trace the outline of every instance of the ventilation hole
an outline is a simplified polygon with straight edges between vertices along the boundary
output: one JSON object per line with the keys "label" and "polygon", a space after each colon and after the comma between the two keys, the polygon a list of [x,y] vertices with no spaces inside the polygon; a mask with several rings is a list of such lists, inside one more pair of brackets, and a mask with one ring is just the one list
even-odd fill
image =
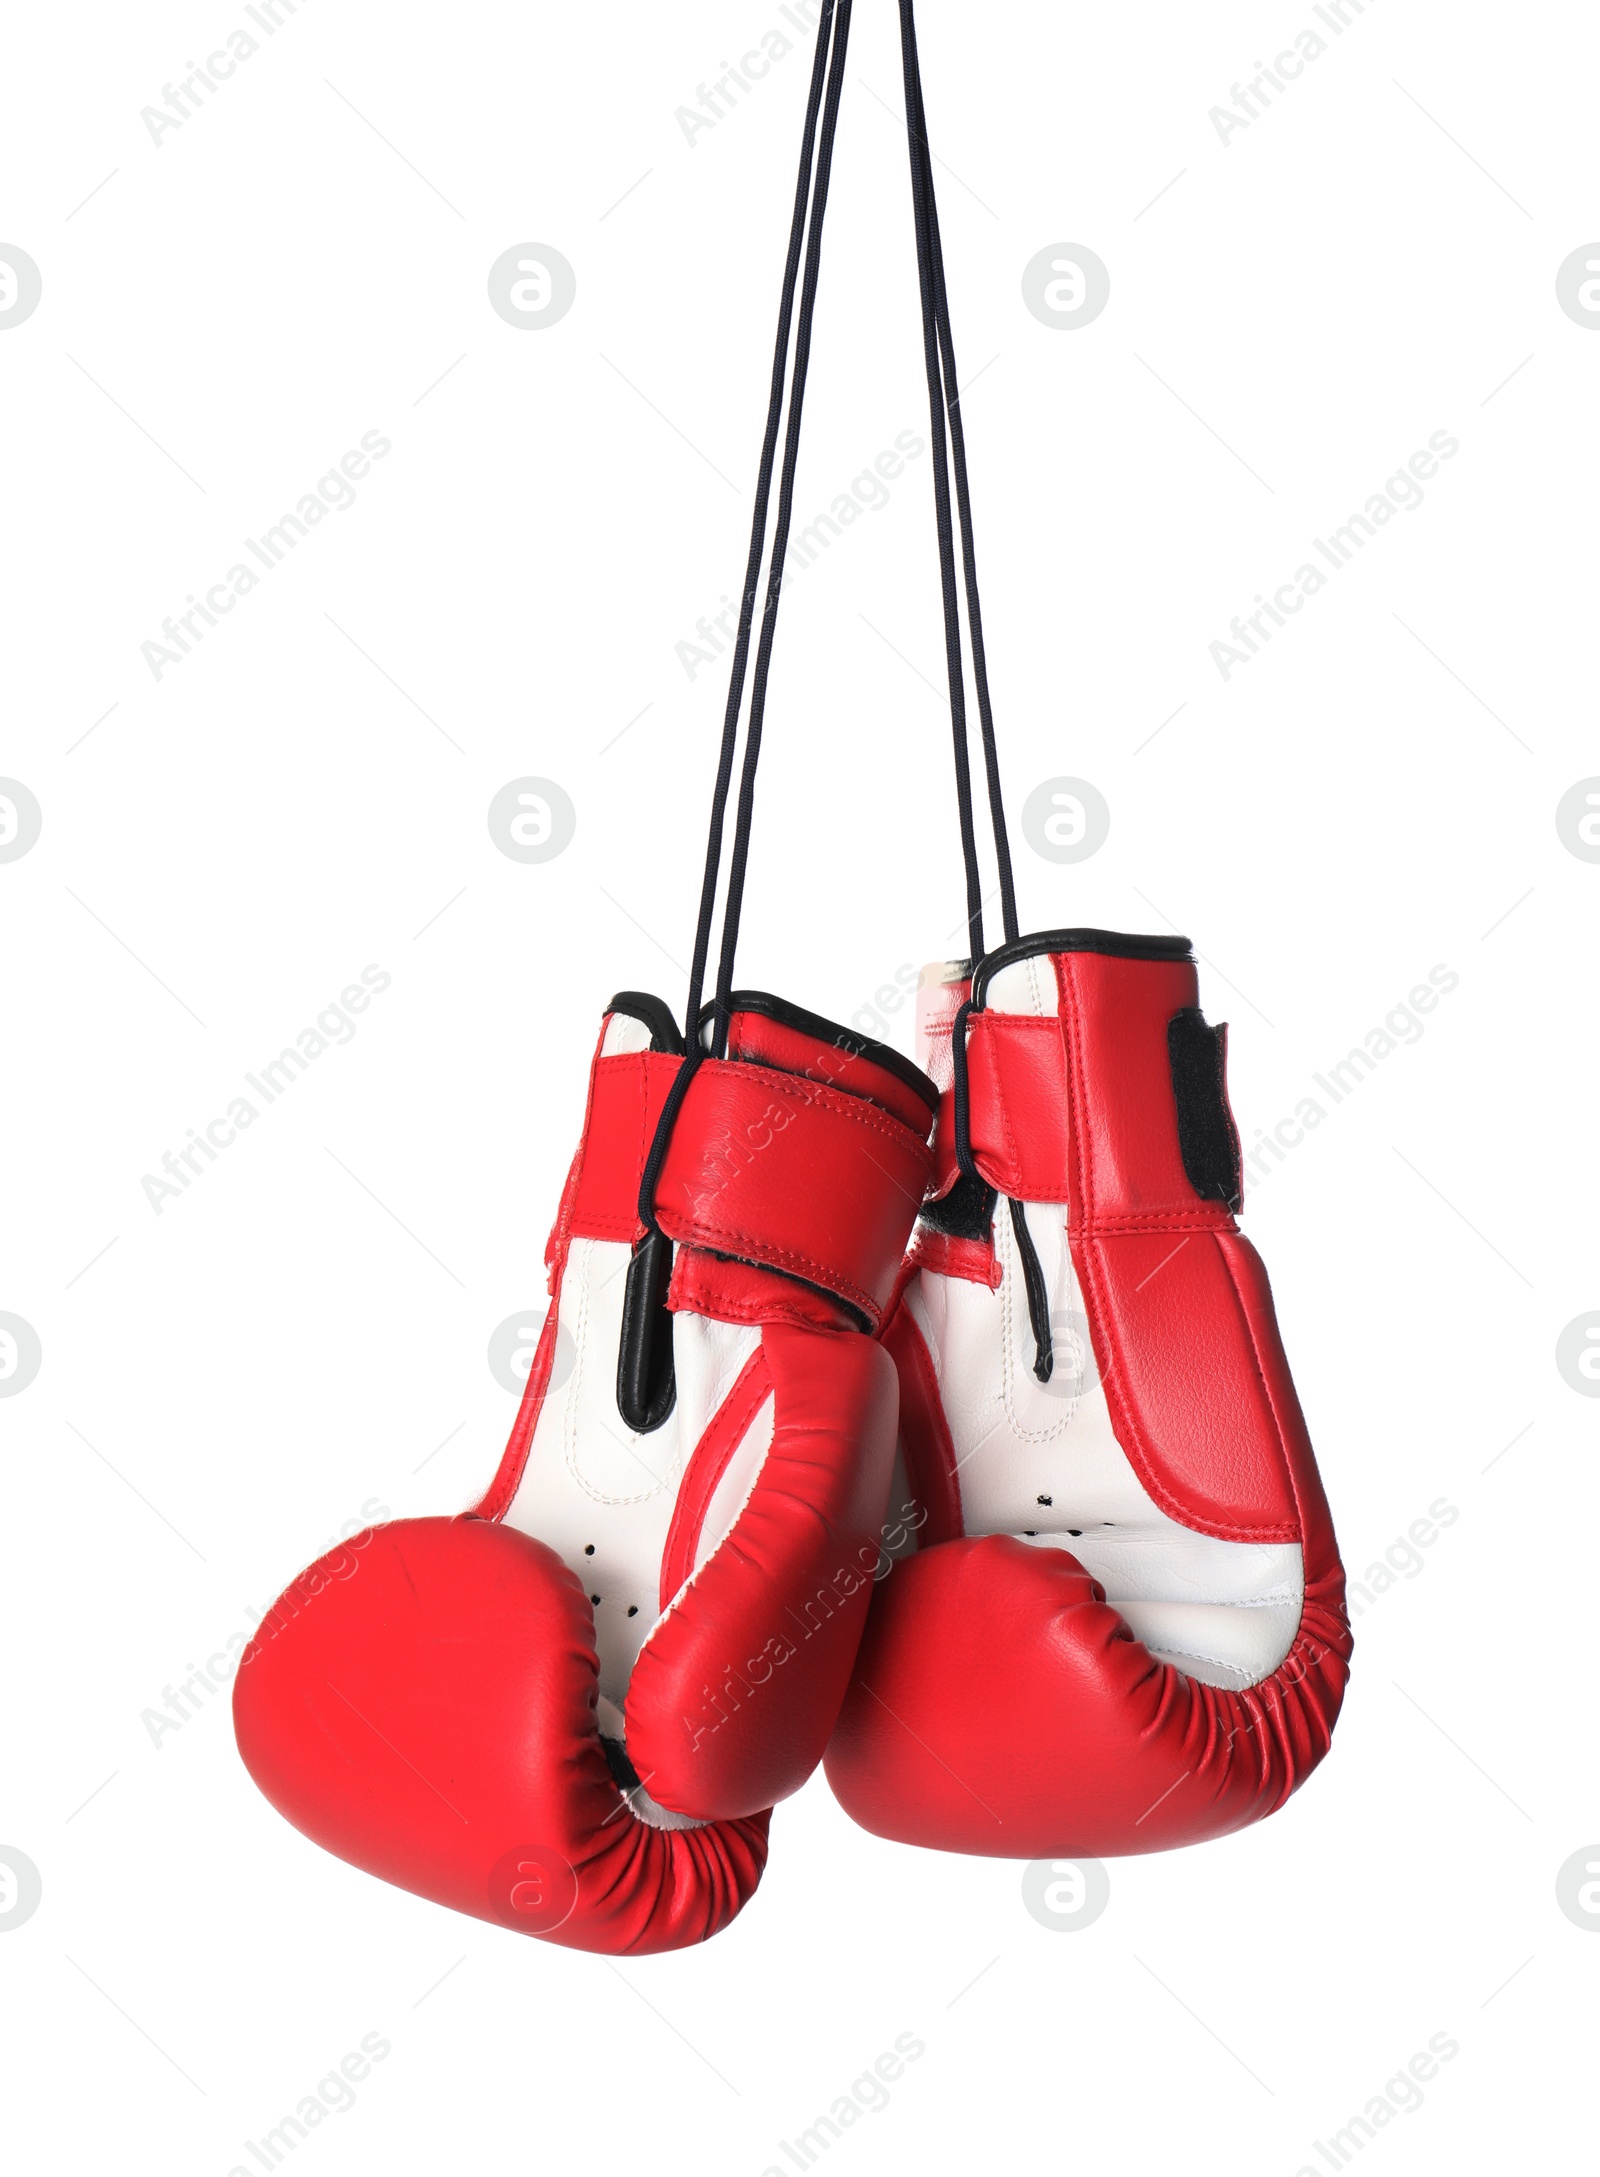
{"label": "ventilation hole", "polygon": [[591,1595],[590,1599],[593,1606],[599,1606],[601,1599],[600,1595],[597,1593]]}
{"label": "ventilation hole", "polygon": [[595,1545],[591,1544],[585,1546],[585,1555],[592,1557],[595,1553]]}
{"label": "ventilation hole", "polygon": [[1078,1529],[1068,1529],[1067,1531],[1070,1536],[1076,1537],[1081,1536],[1083,1531]]}
{"label": "ventilation hole", "polygon": [[631,1617],[638,1614],[638,1605],[629,1605],[626,1616]]}
{"label": "ventilation hole", "polygon": [[1041,1494],[1037,1496],[1036,1501],[1039,1505],[1049,1507],[1053,1505],[1053,1498],[1049,1495]]}
{"label": "ventilation hole", "polygon": [[1115,1524],[1109,1521],[1105,1521],[1100,1524],[1106,1527],[1111,1527]]}
{"label": "ventilation hole", "polygon": [[1037,1536],[1037,1530],[1023,1530],[1024,1535],[1031,1538]]}

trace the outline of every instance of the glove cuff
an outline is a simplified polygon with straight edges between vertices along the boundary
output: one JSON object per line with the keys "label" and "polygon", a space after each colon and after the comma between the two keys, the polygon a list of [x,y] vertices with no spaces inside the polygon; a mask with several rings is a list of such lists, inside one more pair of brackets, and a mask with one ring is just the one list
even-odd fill
{"label": "glove cuff", "polygon": [[1226,1030],[1208,1025],[1199,1011],[1194,961],[1186,940],[1085,930],[1051,932],[1020,940],[967,969],[964,963],[924,970],[919,1026],[933,1074],[948,1088],[935,1137],[934,1200],[948,1197],[964,1172],[1013,1200],[1066,1204],[1075,1231],[1178,1220],[1229,1229],[1240,1200],[1239,1144],[1226,1096]]}
{"label": "glove cuff", "polygon": [[[640,1214],[641,1187],[662,1127],[667,1126],[649,1205],[652,1226],[678,1248],[667,1305],[734,1322],[786,1321],[820,1328],[878,1329],[933,1167],[927,1139],[939,1097],[933,1083],[901,1055],[765,993],[736,993],[727,1059],[699,1058],[682,1084],[683,1055],[660,1047],[617,1051],[608,1018],[592,1073],[588,1120],[551,1253],[559,1261],[572,1237],[641,1243],[649,1229]],[[628,1017],[654,1026],[642,1002],[629,996]]]}

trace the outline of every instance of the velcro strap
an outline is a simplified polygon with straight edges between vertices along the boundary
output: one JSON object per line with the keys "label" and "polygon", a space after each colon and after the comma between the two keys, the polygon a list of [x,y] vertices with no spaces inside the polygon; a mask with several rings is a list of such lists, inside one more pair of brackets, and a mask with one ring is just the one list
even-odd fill
{"label": "velcro strap", "polygon": [[[970,1144],[974,1163],[985,1181],[1013,1200],[1065,1203],[1069,1198],[1068,1151],[1068,1072],[1062,1020],[1058,1014],[1025,1015],[984,1010],[967,1015],[965,1053]],[[953,1095],[942,1100],[934,1144],[937,1177],[936,1198],[948,1193],[959,1175],[956,1156]]]}
{"label": "velcro strap", "polygon": [[931,1153],[917,1134],[872,1103],[803,1077],[760,1065],[706,1059],[699,1065],[677,1117],[655,1194],[655,1213],[661,1229],[675,1241],[771,1269],[834,1293],[876,1328],[891,1291],[932,1169]]}

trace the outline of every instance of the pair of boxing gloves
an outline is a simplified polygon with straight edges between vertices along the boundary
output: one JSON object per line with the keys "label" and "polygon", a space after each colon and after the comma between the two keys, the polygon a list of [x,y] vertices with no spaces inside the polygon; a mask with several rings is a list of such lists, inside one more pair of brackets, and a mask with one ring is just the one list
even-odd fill
{"label": "pair of boxing gloves", "polygon": [[614,1954],[668,1950],[717,1933],[753,1894],[766,1859],[770,1810],[822,1761],[846,1811],[878,1835],[943,1849],[1019,1858],[1105,1856],[1170,1848],[1230,1832],[1276,1809],[1327,1751],[1351,1651],[1336,1544],[1259,1258],[1237,1229],[1241,1154],[1225,1091],[1225,1030],[1203,1020],[1187,940],[1059,930],[922,977],[918,1034],[925,1067],[766,994],[735,993],[725,1057],[690,1053],[661,1001],[625,992],[604,1015],[581,1138],[547,1249],[552,1302],[496,1480],[472,1513],[378,1526],[310,1566],[270,1610],[241,1664],[233,1707],[243,1759],[272,1804],[321,1846],[407,1890],[558,1943]]}

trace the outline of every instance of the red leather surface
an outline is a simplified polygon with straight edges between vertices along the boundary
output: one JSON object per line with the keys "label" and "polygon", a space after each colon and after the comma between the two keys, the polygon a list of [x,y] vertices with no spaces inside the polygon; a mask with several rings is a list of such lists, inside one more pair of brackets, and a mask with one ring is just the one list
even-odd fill
{"label": "red leather surface", "polygon": [[[674,1241],[721,1256],[735,1256],[837,1295],[874,1325],[894,1279],[927,1178],[929,1110],[917,1094],[886,1069],[762,1015],[742,1012],[735,1016],[729,1050],[769,1053],[781,1064],[756,1064],[752,1056],[703,1061],[677,1118],[656,1198],[660,1226]],[[598,1054],[592,1066],[585,1128],[547,1254],[554,1286],[571,1237],[633,1243],[643,1234],[636,1208],[644,1167],[665,1100],[682,1060],[668,1053]],[[726,1320],[767,1320],[850,1326],[854,1318],[826,1302],[730,1265],[685,1261],[680,1252],[671,1303]]]}
{"label": "red leather surface", "polygon": [[[1106,1856],[1192,1843],[1243,1826],[1276,1808],[1325,1754],[1346,1681],[1351,1644],[1334,1532],[1259,1259],[1223,1206],[1197,1198],[1182,1167],[1166,1035],[1171,1014],[1196,1002],[1194,969],[1184,964],[1067,954],[1056,959],[1066,1071],[1065,1171],[1034,1198],[1066,1200],[1072,1250],[1115,1434],[1151,1498],[1182,1525],[1231,1540],[1301,1542],[1306,1585],[1303,1616],[1290,1656],[1261,1686],[1233,1694],[1187,1678],[1146,1651],[1074,1557],[1004,1537],[946,1540],[899,1564],[880,1587],[826,1768],[839,1800],[864,1827],[912,1843],[1006,1857]],[[959,1484],[931,1362],[903,1307],[884,1334],[900,1370],[907,1475],[929,1513],[924,1539],[947,1533]],[[1034,1115],[1046,1125],[1042,1069],[1010,1032],[979,1029],[979,1084],[993,1077],[998,1094],[976,1086],[974,1132],[1006,1159]],[[1012,1163],[982,1164],[992,1184],[1024,1176],[1031,1153],[1018,1148]],[[922,1232],[917,1257],[944,1274],[970,1275],[964,1262],[923,1253],[938,1237]]]}
{"label": "red leather surface", "polygon": [[[1288,1373],[1260,1260],[1242,1235],[1165,1223],[1154,1231],[1072,1240],[1073,1253],[1114,1431],[1147,1492],[1168,1515],[1196,1530],[1230,1540],[1267,1542],[1301,1540],[1288,1463],[1293,1441],[1310,1467],[1310,1445]],[[1279,1387],[1275,1397],[1268,1387],[1270,1370]]]}
{"label": "red leather surface", "polygon": [[[1230,1540],[1300,1540],[1289,1466],[1291,1442],[1314,1483],[1309,1441],[1283,1356],[1264,1272],[1224,1205],[1198,1198],[1182,1166],[1166,1027],[1173,1013],[1198,1002],[1193,965],[1080,954],[1055,958],[1069,1075],[1067,1190],[1069,1238],[1114,1429],[1145,1489],[1165,1512],[1192,1528]],[[1279,1392],[1266,1388],[1269,1359]]]}
{"label": "red leather surface", "polygon": [[[665,1803],[718,1817],[691,1831],[656,1830],[635,1817],[613,1780],[594,1725],[599,1682],[590,1601],[579,1581],[547,1546],[505,1525],[552,1375],[559,1315],[551,1305],[503,1460],[477,1516],[395,1522],[321,1558],[278,1599],[243,1660],[235,1692],[235,1732],[248,1767],[268,1799],[311,1838],[353,1864],[450,1907],[573,1947],[622,1954],[672,1949],[716,1933],[753,1893],[765,1861],[768,1809],[816,1766],[836,1715],[869,1601],[894,1449],[897,1390],[892,1360],[842,1321],[841,1303],[788,1276],[680,1248],[678,1263],[736,1275],[739,1305],[764,1326],[763,1347],[691,1465],[665,1552],[667,1580],[680,1588],[719,1476],[769,1376],[778,1408],[774,1444],[741,1517],[648,1641],[628,1693],[629,1754]],[[759,1085],[771,1143],[764,1188],[730,1190],[725,1210],[769,1208],[790,1251],[834,1245],[888,1293],[879,1259],[892,1248],[895,1268],[920,1197],[927,1152],[919,1137],[872,1103],[767,1068],[709,1066],[699,1145],[709,1155],[715,1120],[750,1122],[749,1092]],[[580,1147],[570,1168],[546,1256],[556,1303],[574,1235],[631,1243],[640,1175],[677,1058],[596,1053]],[[694,1203],[707,1240],[731,1238],[713,1203]],[[679,1307],[697,1298],[692,1275],[673,1288]],[[830,1223],[807,1198],[834,1192]],[[852,1161],[849,1144],[865,1138],[878,1154]]]}
{"label": "red leather surface", "polygon": [[822,1330],[857,1330],[861,1317],[842,1301],[785,1275],[689,1247],[676,1248],[667,1304],[674,1311],[683,1310],[728,1323],[777,1323]]}
{"label": "red leather surface", "polygon": [[1003,1276],[996,1254],[992,1236],[979,1240],[945,1233],[925,1224],[919,1227],[913,1238],[911,1258],[916,1268],[925,1268],[932,1274],[956,1277],[997,1291]]}
{"label": "red leather surface", "polygon": [[[1074,1222],[1088,1227],[1110,1218],[1202,1209],[1182,1165],[1166,1028],[1174,1012],[1199,1004],[1194,963],[1136,960],[1084,953],[1053,956],[1063,1003],[1062,1019],[1071,1085],[1069,1124],[1075,1192],[1069,1197]],[[1220,1205],[1212,1205],[1220,1222],[1229,1222]]]}
{"label": "red leather surface", "polygon": [[924,1140],[874,1103],[787,1072],[748,1063],[707,1060],[698,1068],[678,1114],[654,1199],[658,1223],[672,1240],[756,1263],[838,1294],[875,1326],[894,1283],[931,1166]]}
{"label": "red leather surface", "polygon": [[721,1818],[754,1812],[797,1790],[820,1760],[842,1700],[872,1593],[896,1444],[896,1369],[881,1347],[857,1333],[820,1334],[778,1326],[765,1329],[761,1346],[775,1401],[773,1443],[733,1536],[709,1558],[643,1647],[625,1703],[629,1753],[652,1798],[674,1811]]}
{"label": "red leather surface", "polygon": [[1068,1198],[1068,1105],[1066,1057],[1061,1020],[1057,1015],[1034,1016],[983,1011],[968,1016],[966,1038],[969,1096],[969,1128],[974,1161],[985,1180],[1011,1199],[1061,1203]]}
{"label": "red leather surface", "polygon": [[663,1104],[683,1060],[673,1054],[647,1052],[596,1057],[592,1070],[589,1105],[577,1167],[578,1177],[563,1234],[632,1244],[644,1233],[637,1209],[642,1173]]}
{"label": "red leather surface", "polygon": [[840,1043],[825,1042],[771,1016],[749,1010],[732,1014],[728,1046],[728,1056],[796,1073],[855,1096],[869,1098],[925,1139],[932,1113],[929,1103],[893,1071],[876,1063],[870,1056],[852,1053]]}
{"label": "red leather surface", "polygon": [[[1198,1004],[1193,963],[1132,960],[1087,953],[1052,957],[1063,1004],[1058,1014],[1035,1016],[983,1010],[969,1015],[965,1029],[971,1147],[983,1178],[1014,1200],[1066,1201],[1073,1155],[1081,1162],[1085,1199],[1074,1204],[1080,1216],[1111,1216],[1193,1206],[1196,1200],[1181,1160],[1167,1046],[1167,1024],[1175,1011]],[[957,1176],[952,1103],[947,1096],[936,1127],[934,1197],[947,1193]],[[948,1067],[949,1022],[935,1015]],[[1085,1128],[1085,1139],[1068,1150],[1072,1125]]]}
{"label": "red leather surface", "polygon": [[895,1308],[882,1334],[882,1343],[895,1362],[900,1384],[900,1432],[909,1490],[926,1515],[918,1533],[920,1549],[962,1537],[964,1531],[957,1464],[932,1359],[911,1312],[902,1305]]}
{"label": "red leather surface", "polygon": [[657,1611],[665,1611],[693,1570],[706,1513],[731,1460],[772,1390],[771,1375],[761,1346],[755,1348],[692,1451],[679,1484],[672,1520],[662,1554],[658,1585]]}
{"label": "red leather surface", "polygon": [[1337,1567],[1309,1583],[1300,1635],[1281,1668],[1258,1687],[1236,1694],[1188,1679],[1143,1648],[1080,1564],[1067,1551],[993,1537],[945,1544],[900,1562],[881,1586],[827,1762],[829,1783],[852,1818],[877,1834],[914,1844],[1001,1857],[1106,1857],[1189,1845],[1236,1830],[1280,1807],[1326,1752],[1346,1681],[1350,1643]]}
{"label": "red leather surface", "polygon": [[[718,1932],[753,1893],[766,1858],[766,1815],[687,1832],[652,1829],[631,1815],[610,1775],[594,1726],[597,1674],[589,1603],[577,1579],[547,1547],[519,1532],[468,1517],[394,1522],[319,1561],[282,1596],[243,1657],[234,1692],[235,1734],[248,1769],[273,1806],[319,1845],[369,1872],[446,1906],[568,1946],[621,1955],[672,1949]],[[557,1926],[544,1925],[566,1902],[572,1910]]]}

